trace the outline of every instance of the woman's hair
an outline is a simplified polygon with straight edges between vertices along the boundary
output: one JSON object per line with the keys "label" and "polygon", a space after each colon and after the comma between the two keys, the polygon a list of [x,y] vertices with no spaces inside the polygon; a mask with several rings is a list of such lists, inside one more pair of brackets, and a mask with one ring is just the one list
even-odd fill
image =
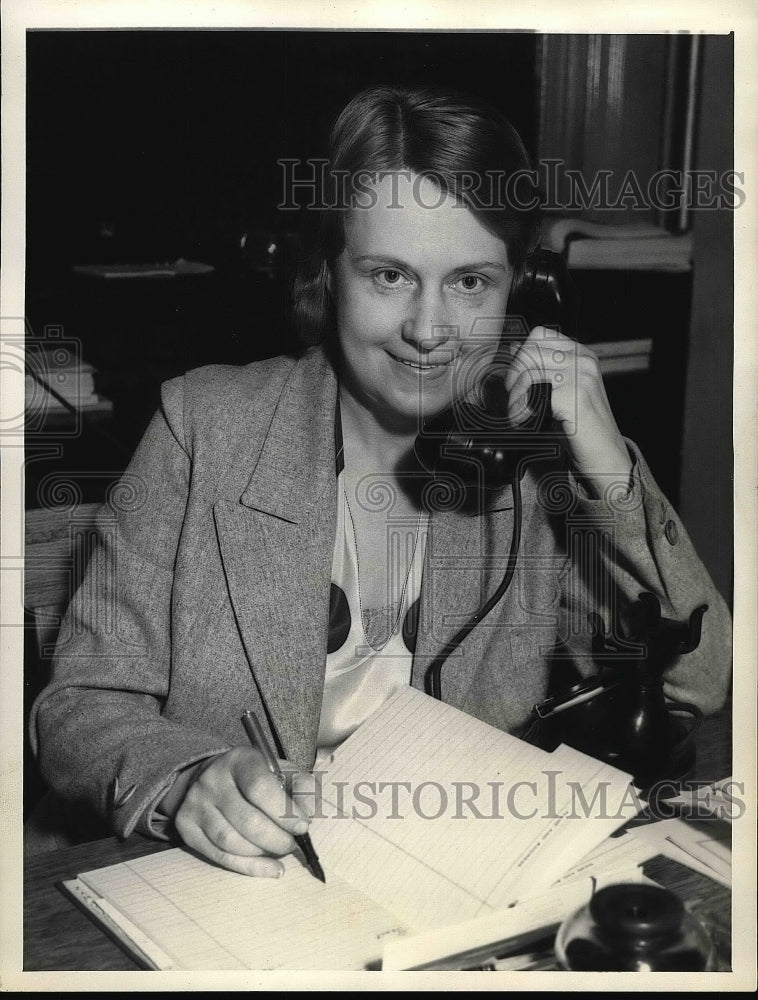
{"label": "woman's hair", "polygon": [[313,251],[297,271],[293,287],[294,320],[302,341],[309,344],[321,342],[335,327],[334,308],[328,288],[328,271],[344,246],[345,212],[379,173],[403,171],[429,177],[443,190],[463,203],[489,231],[504,241],[517,283],[527,254],[536,245],[538,226],[536,187],[524,145],[512,125],[496,110],[484,102],[445,88],[406,88],[376,85],[357,94],[338,116],[330,136],[330,153],[319,230]]}

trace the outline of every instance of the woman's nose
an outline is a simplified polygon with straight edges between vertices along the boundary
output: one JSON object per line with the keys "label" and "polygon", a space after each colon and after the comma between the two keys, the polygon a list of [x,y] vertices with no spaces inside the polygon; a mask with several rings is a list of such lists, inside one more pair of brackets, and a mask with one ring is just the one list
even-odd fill
{"label": "woman's nose", "polygon": [[407,316],[402,327],[402,337],[408,343],[414,346],[420,351],[425,351],[429,352],[458,336],[458,327],[447,322],[446,318],[438,300],[425,299],[418,302],[417,307],[412,314]]}

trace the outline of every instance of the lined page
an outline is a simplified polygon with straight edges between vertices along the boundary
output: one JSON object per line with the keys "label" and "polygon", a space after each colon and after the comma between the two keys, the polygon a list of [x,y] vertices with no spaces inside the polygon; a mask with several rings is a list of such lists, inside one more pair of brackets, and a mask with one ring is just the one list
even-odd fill
{"label": "lined page", "polygon": [[341,877],[397,916],[415,932],[475,917],[547,888],[630,816],[587,819],[576,802],[576,786],[592,790],[598,782],[609,782],[606,800],[617,804],[629,784],[628,776],[566,747],[553,755],[487,725],[410,687],[399,691],[337,750],[321,788],[323,816],[312,821],[311,837],[327,872],[338,871]]}
{"label": "lined page", "polygon": [[442,927],[481,916],[546,890],[631,816],[618,808],[630,787],[629,776],[567,747],[549,754],[408,687],[395,694],[339,748],[322,783],[318,813],[309,831],[326,873],[326,886],[314,878],[296,855],[286,858],[283,879],[254,879],[218,868],[180,848],[81,875],[81,882],[105,900],[111,912],[120,913],[164,951],[172,965],[186,970],[279,969],[362,969],[379,961],[385,944],[401,934]]}
{"label": "lined page", "polygon": [[380,960],[385,942],[404,932],[397,919],[330,874],[326,886],[315,878],[294,855],[284,859],[286,871],[281,879],[251,878],[216,867],[179,848],[79,875],[82,882],[159,945],[177,968],[185,970],[309,970],[360,970]]}

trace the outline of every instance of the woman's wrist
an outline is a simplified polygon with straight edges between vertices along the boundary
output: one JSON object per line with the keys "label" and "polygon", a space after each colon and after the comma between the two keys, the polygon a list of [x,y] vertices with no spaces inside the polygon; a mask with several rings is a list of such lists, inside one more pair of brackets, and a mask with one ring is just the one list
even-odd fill
{"label": "woman's wrist", "polygon": [[168,819],[173,819],[182,803],[189,788],[204,769],[214,761],[219,754],[201,760],[177,773],[172,783],[157,805],[156,811]]}
{"label": "woman's wrist", "polygon": [[601,499],[610,486],[620,486],[628,490],[632,488],[632,475],[634,467],[634,462],[625,446],[622,453],[618,452],[609,455],[607,461],[594,464],[592,470],[586,471],[576,468],[574,470],[575,477],[582,485],[588,499]]}

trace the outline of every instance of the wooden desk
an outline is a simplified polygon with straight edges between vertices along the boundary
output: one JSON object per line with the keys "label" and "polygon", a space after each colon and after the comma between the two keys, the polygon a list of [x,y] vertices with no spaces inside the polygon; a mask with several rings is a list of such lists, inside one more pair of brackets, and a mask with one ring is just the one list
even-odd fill
{"label": "wooden desk", "polygon": [[24,880],[24,932],[23,965],[24,971],[104,970],[109,971],[133,970],[139,967],[125,952],[105,935],[101,929],[62,894],[55,884],[60,880],[74,877],[83,871],[106,866],[165,849],[169,846],[134,834],[126,841],[111,838],[34,856],[26,861]]}
{"label": "wooden desk", "polygon": [[[25,865],[24,903],[24,971],[111,971],[134,970],[139,967],[87,917],[74,906],[55,886],[58,881],[75,876],[82,872],[166,849],[170,846],[135,835],[125,841],[112,838],[31,857]],[[645,865],[646,874],[676,891],[686,900],[699,900],[704,907],[724,915],[725,922],[729,915],[729,892],[718,884],[667,859],[657,858]],[[713,781],[731,774],[731,714],[726,711],[705,720],[698,736],[698,760],[691,778],[702,781]]]}

